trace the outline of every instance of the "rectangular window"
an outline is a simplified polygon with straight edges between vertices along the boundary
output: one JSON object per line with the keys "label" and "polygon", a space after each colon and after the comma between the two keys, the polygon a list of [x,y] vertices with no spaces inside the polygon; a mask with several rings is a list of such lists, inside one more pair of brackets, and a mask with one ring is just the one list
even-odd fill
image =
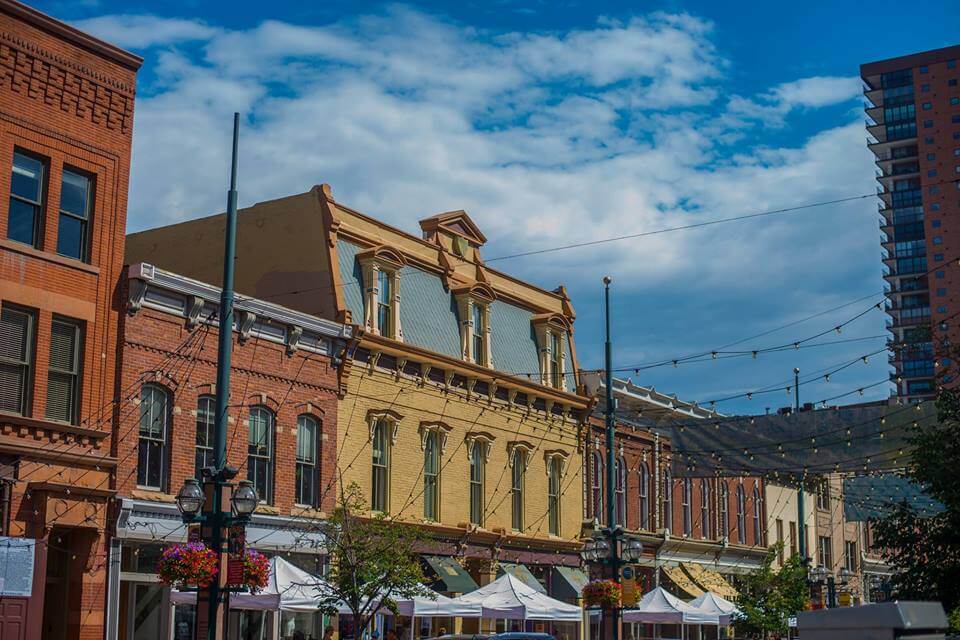
{"label": "rectangular window", "polygon": [[563,387],[562,354],[562,340],[560,335],[555,332],[551,332],[550,336],[551,344],[550,354],[551,380],[552,386],[559,389]]}
{"label": "rectangular window", "polygon": [[928,71],[928,66],[926,65],[921,65],[919,68],[919,73],[927,73]]}
{"label": "rectangular window", "polygon": [[273,413],[264,406],[250,407],[248,422],[248,444],[247,479],[252,482],[260,500],[271,505],[273,501],[274,436],[275,420]]}
{"label": "rectangular window", "polygon": [[28,415],[32,388],[32,377],[34,361],[34,335],[36,319],[35,312],[4,305],[0,311],[0,411],[24,415]]}
{"label": "rectangular window", "polygon": [[471,447],[470,456],[469,499],[470,523],[482,527],[484,523],[485,507],[484,497],[486,444],[480,441],[475,441]]}
{"label": "rectangular window", "polygon": [[90,214],[92,207],[92,179],[88,176],[72,170],[65,169],[63,173],[61,191],[57,243],[57,254],[85,261],[88,259],[88,233]]}
{"label": "rectangular window", "polygon": [[832,555],[832,541],[830,537],[826,536],[820,536],[818,539],[818,564],[821,566],[832,570],[833,566]]}
{"label": "rectangular window", "polygon": [[482,305],[471,303],[473,327],[472,340],[473,359],[475,363],[486,366],[486,347],[485,340],[486,336],[485,309]]}
{"label": "rectangular window", "polygon": [[789,524],[790,548],[791,555],[799,552],[797,536],[797,527],[796,523],[791,521]]}
{"label": "rectangular window", "polygon": [[856,541],[845,541],[845,568],[849,571],[856,573],[858,569],[859,561],[859,556]]}
{"label": "rectangular window", "polygon": [[203,468],[215,466],[214,451],[214,437],[215,399],[211,396],[201,396],[198,400],[196,419],[195,477],[200,480]]}
{"label": "rectangular window", "polygon": [[551,535],[560,536],[560,521],[561,469],[562,459],[555,457],[549,461],[548,478],[548,530]]}
{"label": "rectangular window", "polygon": [[778,552],[778,560],[781,565],[784,563],[785,550],[784,549],[784,535],[783,520],[778,518],[776,521],[776,529],[777,541],[780,545]]}
{"label": "rectangular window", "polygon": [[439,521],[439,477],[440,469],[438,435],[436,431],[430,431],[426,433],[424,444],[424,519],[431,521]]}
{"label": "rectangular window", "polygon": [[526,455],[523,451],[515,450],[512,457],[511,513],[512,529],[516,531],[523,531],[524,527],[524,490]]}
{"label": "rectangular window", "polygon": [[954,78],[948,80],[948,86],[957,86],[958,82],[956,78]]}
{"label": "rectangular window", "polygon": [[296,485],[295,490],[295,500],[297,504],[313,507],[318,507],[317,499],[319,478],[318,469],[319,435],[319,422],[310,415],[300,415],[297,421]]}
{"label": "rectangular window", "polygon": [[15,241],[39,248],[41,236],[40,232],[45,186],[46,163],[38,158],[19,151],[14,151],[8,221],[8,238]]}
{"label": "rectangular window", "polygon": [[[933,126],[933,120],[928,119],[923,121],[923,128],[932,128]],[[931,138],[929,143],[928,141],[927,144],[932,144],[932,140]]]}
{"label": "rectangular window", "polygon": [[138,469],[137,484],[142,487],[162,491],[166,491],[169,481],[169,457],[170,397],[166,389],[155,384],[150,383],[143,386],[141,391],[138,454]]}
{"label": "rectangular window", "polygon": [[80,370],[82,347],[82,330],[79,321],[54,317],[51,326],[50,351],[47,390],[46,415],[48,419],[75,424],[77,420],[80,391]]}
{"label": "rectangular window", "polygon": [[960,97],[951,97],[950,100],[950,104],[952,105],[956,105],[960,104]]}
{"label": "rectangular window", "polygon": [[380,335],[388,337],[394,337],[393,332],[392,303],[392,284],[390,272],[379,270],[377,273],[378,286],[377,301],[377,327]]}
{"label": "rectangular window", "polygon": [[692,483],[690,479],[683,480],[682,497],[682,506],[683,532],[686,537],[692,535]]}
{"label": "rectangular window", "polygon": [[372,445],[372,480],[371,509],[375,511],[386,512],[388,507],[388,491],[390,454],[389,447],[390,441],[388,431],[390,425],[384,419],[379,419],[374,423]]}

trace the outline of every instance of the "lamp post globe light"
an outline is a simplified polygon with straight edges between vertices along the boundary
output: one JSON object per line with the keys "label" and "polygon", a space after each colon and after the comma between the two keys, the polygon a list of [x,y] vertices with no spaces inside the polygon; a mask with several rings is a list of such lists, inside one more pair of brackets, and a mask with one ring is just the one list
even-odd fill
{"label": "lamp post globe light", "polygon": [[193,518],[199,513],[205,501],[204,493],[197,480],[193,478],[187,478],[180,489],[175,499],[176,504],[178,509],[183,516]]}
{"label": "lamp post globe light", "polygon": [[233,492],[231,500],[234,512],[241,518],[246,518],[255,510],[259,502],[259,497],[252,482],[248,480],[239,481],[237,488]]}

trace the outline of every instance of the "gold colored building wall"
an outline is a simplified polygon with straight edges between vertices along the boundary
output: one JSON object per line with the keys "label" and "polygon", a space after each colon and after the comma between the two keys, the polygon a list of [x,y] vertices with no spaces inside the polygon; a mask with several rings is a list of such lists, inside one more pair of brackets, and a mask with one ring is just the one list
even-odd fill
{"label": "gold colored building wall", "polygon": [[[582,517],[582,458],[577,446],[577,425],[571,420],[549,419],[541,412],[512,408],[498,400],[490,404],[485,396],[468,399],[462,390],[447,390],[429,381],[421,387],[416,379],[381,369],[370,370],[369,365],[357,362],[350,375],[347,394],[340,402],[338,414],[338,471],[344,487],[356,482],[370,502],[372,473],[369,413],[389,410],[401,416],[391,450],[389,489],[389,514],[398,519],[424,523],[423,486],[424,455],[421,445],[420,427],[440,421],[449,427],[440,459],[440,525],[462,527],[469,523],[469,484],[468,435],[480,432],[493,437],[486,466],[484,529],[492,531],[502,528],[511,535],[511,495],[512,471],[508,463],[508,452],[515,442],[522,441],[531,445],[525,477],[524,534],[540,539],[570,540],[579,536]],[[547,469],[545,455],[565,455],[561,485],[559,536],[549,536],[547,512]]]}

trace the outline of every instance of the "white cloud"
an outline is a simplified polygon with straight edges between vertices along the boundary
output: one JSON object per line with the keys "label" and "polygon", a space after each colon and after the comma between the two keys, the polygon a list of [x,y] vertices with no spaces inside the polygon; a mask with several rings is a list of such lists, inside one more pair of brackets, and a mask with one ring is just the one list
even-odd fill
{"label": "white cloud", "polygon": [[[247,30],[230,31],[202,24],[159,28],[154,43],[205,39],[200,59],[165,46],[147,54],[155,79],[137,103],[130,222],[131,231],[223,210],[232,111],[242,111],[240,195],[243,204],[305,191],[314,183],[330,182],[339,200],[416,233],[418,218],[458,207],[470,211],[490,239],[486,257],[655,229],[869,191],[872,175],[859,121],[829,129],[791,148],[740,147],[744,155],[731,156],[726,144],[742,134],[744,122],[772,111],[781,124],[794,108],[814,108],[850,99],[849,78],[809,78],[780,85],[758,97],[717,104],[728,62],[718,56],[710,40],[711,25],[692,16],[658,14],[561,33],[485,33],[406,8],[394,6],[384,13],[317,27],[269,21]],[[825,256],[866,251],[875,260],[878,250],[871,205],[867,203],[697,231],[656,236],[501,264],[552,288],[559,280],[574,285],[602,270],[617,274],[627,286],[641,291],[682,284],[697,295],[711,288],[778,287],[797,269],[807,269],[809,285],[852,273],[827,263]],[[137,23],[136,16],[105,17],[100,24]]]}
{"label": "white cloud", "polygon": [[189,41],[207,40],[219,33],[218,29],[211,27],[200,21],[161,17],[150,15],[106,15],[73,22],[73,26],[123,48],[138,49],[146,49],[157,46]]}
{"label": "white cloud", "polygon": [[733,96],[728,103],[728,111],[735,118],[755,119],[762,121],[769,126],[782,126],[787,115],[795,109],[812,108],[819,108],[847,102],[859,97],[862,93],[860,80],[856,77],[834,77],[814,76],[780,84],[768,92],[755,98],[745,98],[741,96]]}

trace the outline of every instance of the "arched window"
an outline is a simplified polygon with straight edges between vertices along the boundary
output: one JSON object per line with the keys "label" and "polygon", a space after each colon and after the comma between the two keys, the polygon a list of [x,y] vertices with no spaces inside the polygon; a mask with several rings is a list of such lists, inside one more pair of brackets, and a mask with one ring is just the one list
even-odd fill
{"label": "arched window", "polygon": [[730,532],[729,513],[729,487],[726,479],[722,479],[718,481],[719,483],[719,507],[720,529],[720,537],[729,539]]}
{"label": "arched window", "polygon": [[737,518],[738,540],[739,544],[745,544],[746,540],[746,503],[745,493],[742,483],[737,488]]}
{"label": "arched window", "polygon": [[682,506],[683,532],[685,536],[692,536],[693,518],[692,495],[692,482],[689,478],[683,479],[682,496]]}
{"label": "arched window", "polygon": [[525,451],[516,447],[512,454],[512,466],[511,507],[512,529],[516,531],[523,531],[524,527],[524,496],[525,470],[527,463],[527,455]]}
{"label": "arched window", "polygon": [[202,476],[201,469],[215,465],[214,442],[215,408],[215,397],[207,395],[199,396],[196,415],[196,437],[195,476],[199,480]]}
{"label": "arched window", "polygon": [[592,476],[591,480],[592,484],[591,488],[593,513],[595,519],[602,524],[604,523],[603,500],[603,466],[601,453],[597,451],[593,453],[592,460]]}
{"label": "arched window", "polygon": [[169,480],[169,453],[171,402],[169,392],[162,386],[150,383],[143,386],[141,390],[137,484],[142,487],[164,491],[168,490]]}
{"label": "arched window", "polygon": [[623,457],[618,457],[615,461],[615,523],[622,526],[626,526],[626,465]]}
{"label": "arched window", "polygon": [[310,415],[299,415],[297,421],[297,439],[295,500],[297,504],[313,507],[318,507],[319,464],[320,423],[316,418]]}
{"label": "arched window", "polygon": [[391,425],[389,420],[382,417],[377,417],[373,425],[372,436],[372,473],[371,496],[371,509],[375,511],[387,512],[388,507],[390,468],[390,448],[391,440],[389,432]]}
{"label": "arched window", "polygon": [[639,489],[639,529],[646,531],[650,531],[650,507],[649,496],[650,480],[649,469],[646,462],[642,462],[640,466]]}
{"label": "arched window", "polygon": [[439,435],[434,429],[425,434],[424,443],[424,518],[431,521],[439,521],[439,474],[440,470],[439,455]]}
{"label": "arched window", "polygon": [[472,444],[470,454],[470,523],[482,527],[484,523],[484,499],[486,443],[480,440],[475,440]]}
{"label": "arched window", "polygon": [[549,460],[548,479],[548,516],[549,534],[560,536],[560,490],[563,460],[558,456],[554,456]]}
{"label": "arched window", "polygon": [[763,529],[762,525],[763,511],[763,499],[759,487],[755,486],[753,492],[753,519],[754,541],[754,545],[759,546],[763,545]]}
{"label": "arched window", "polygon": [[260,500],[268,504],[273,503],[274,445],[274,435],[275,419],[271,410],[263,406],[252,406],[249,411],[248,428],[248,446],[247,477],[253,484],[259,496]]}
{"label": "arched window", "polygon": [[661,494],[662,510],[662,517],[663,527],[668,530],[672,530],[673,517],[672,498],[672,492],[673,484],[671,474],[669,470],[664,470],[662,478],[662,490]]}
{"label": "arched window", "polygon": [[710,487],[709,482],[705,479],[701,479],[700,484],[700,493],[701,507],[700,511],[701,527],[701,539],[711,539],[713,521],[712,523],[710,500]]}

